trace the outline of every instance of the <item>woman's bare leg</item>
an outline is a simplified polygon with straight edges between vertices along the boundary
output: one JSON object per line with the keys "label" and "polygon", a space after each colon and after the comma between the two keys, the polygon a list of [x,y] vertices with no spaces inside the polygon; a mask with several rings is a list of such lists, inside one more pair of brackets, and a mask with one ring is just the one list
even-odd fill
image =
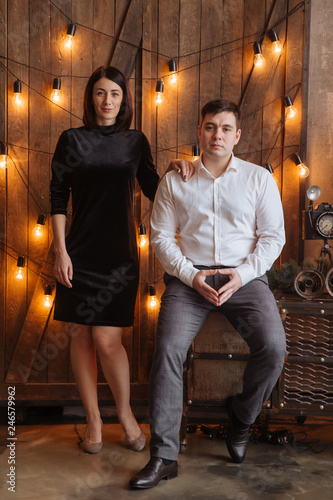
{"label": "woman's bare leg", "polygon": [[71,362],[72,368],[86,413],[87,425],[85,433],[85,441],[92,443],[96,443],[101,441],[101,424],[97,393],[97,376],[96,353],[96,348],[94,344],[92,333],[92,327],[84,325],[71,324]]}
{"label": "woman's bare leg", "polygon": [[119,421],[123,429],[126,440],[132,440],[139,437],[141,431],[132,412],[130,405],[130,381],[129,366],[127,354],[121,342],[122,328],[118,327],[102,326],[92,326],[92,332],[93,340],[98,351],[100,360],[104,375],[110,387],[114,397]]}

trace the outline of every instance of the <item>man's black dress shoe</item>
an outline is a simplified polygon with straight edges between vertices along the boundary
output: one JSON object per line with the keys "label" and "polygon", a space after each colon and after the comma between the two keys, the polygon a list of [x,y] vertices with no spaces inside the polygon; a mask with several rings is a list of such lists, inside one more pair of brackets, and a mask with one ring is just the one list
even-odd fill
{"label": "man's black dress shoe", "polygon": [[140,471],[131,479],[129,484],[131,488],[139,488],[143,489],[147,488],[151,488],[157,485],[161,479],[171,479],[177,477],[178,471],[178,462],[174,461],[169,465],[164,465],[162,458],[156,457],[152,457],[145,467]]}
{"label": "man's black dress shoe", "polygon": [[238,463],[242,463],[245,457],[246,453],[247,446],[249,441],[249,432],[250,428],[244,430],[239,428],[234,425],[232,417],[232,408],[231,406],[232,398],[228,398],[226,401],[226,406],[227,412],[229,416],[229,423],[226,441],[227,448],[231,457],[234,462]]}

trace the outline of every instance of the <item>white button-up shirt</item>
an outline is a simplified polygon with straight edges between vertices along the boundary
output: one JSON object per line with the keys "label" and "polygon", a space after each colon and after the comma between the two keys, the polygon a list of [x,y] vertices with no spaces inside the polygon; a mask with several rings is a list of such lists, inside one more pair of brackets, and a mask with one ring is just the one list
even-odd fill
{"label": "white button-up shirt", "polygon": [[264,274],[272,265],[280,253],[285,242],[284,219],[280,196],[277,186],[271,174],[264,168],[242,160],[233,156],[225,172],[219,178],[214,178],[199,159],[194,162],[195,172],[185,184],[176,171],[171,171],[161,179],[156,195],[151,220],[151,241],[157,256],[167,273],[177,277],[190,287],[197,270],[194,265],[235,267],[238,272],[244,285],[253,279]]}

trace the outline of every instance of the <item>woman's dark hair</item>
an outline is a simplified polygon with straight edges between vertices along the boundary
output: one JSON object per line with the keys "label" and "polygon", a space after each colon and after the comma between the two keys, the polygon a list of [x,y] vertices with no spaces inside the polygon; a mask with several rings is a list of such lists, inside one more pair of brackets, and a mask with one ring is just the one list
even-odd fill
{"label": "woman's dark hair", "polygon": [[89,79],[85,90],[83,102],[83,124],[89,129],[96,127],[96,116],[93,104],[93,89],[94,85],[100,78],[105,77],[120,86],[123,92],[123,100],[118,114],[116,118],[116,131],[118,132],[127,131],[130,127],[133,116],[133,99],[131,90],[127,81],[121,71],[111,66],[101,66],[95,70]]}
{"label": "woman's dark hair", "polygon": [[234,114],[236,119],[236,125],[237,129],[240,129],[241,123],[241,112],[239,106],[235,102],[224,99],[217,99],[210,101],[204,105],[201,111],[201,124],[207,114],[215,114],[223,112],[230,112]]}

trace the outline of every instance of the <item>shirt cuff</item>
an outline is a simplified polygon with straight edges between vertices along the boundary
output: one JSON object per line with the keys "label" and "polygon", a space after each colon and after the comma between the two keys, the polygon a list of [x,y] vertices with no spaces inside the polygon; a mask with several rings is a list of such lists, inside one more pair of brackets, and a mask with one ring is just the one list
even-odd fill
{"label": "shirt cuff", "polygon": [[179,274],[179,278],[182,282],[188,286],[193,288],[192,284],[195,276],[199,271],[199,269],[197,269],[192,266],[191,267],[183,269]]}
{"label": "shirt cuff", "polygon": [[253,269],[247,264],[243,264],[239,266],[234,269],[239,273],[242,283],[242,286],[246,285],[249,282],[256,277],[255,276]]}

